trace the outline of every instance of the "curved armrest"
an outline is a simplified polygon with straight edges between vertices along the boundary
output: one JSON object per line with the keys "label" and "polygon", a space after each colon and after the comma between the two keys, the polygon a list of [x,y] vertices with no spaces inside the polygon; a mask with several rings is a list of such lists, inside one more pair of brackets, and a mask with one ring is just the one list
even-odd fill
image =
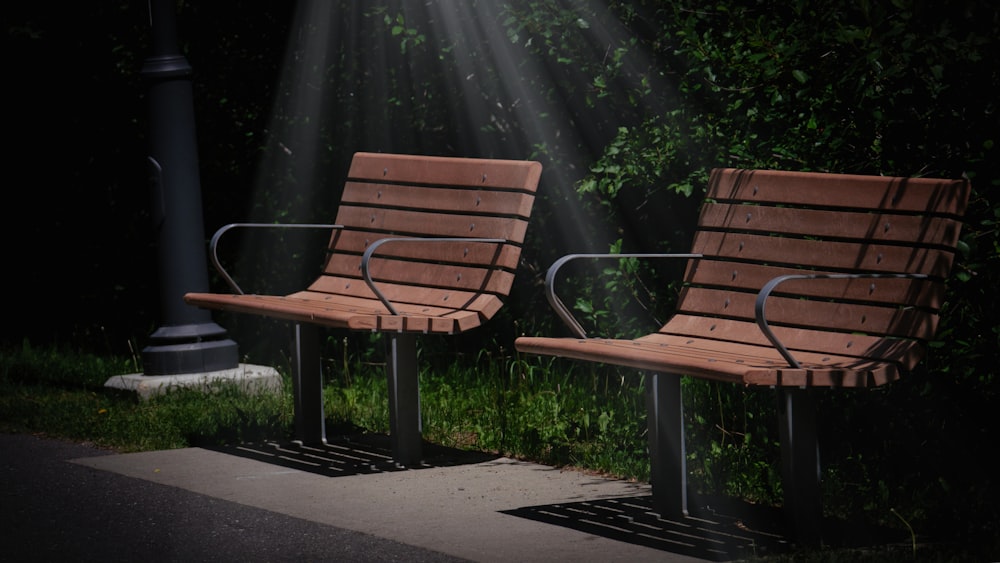
{"label": "curved armrest", "polygon": [[701,258],[702,254],[643,254],[623,254],[600,253],[596,254],[571,254],[561,257],[552,264],[547,272],[545,281],[546,297],[550,305],[566,326],[579,338],[587,338],[586,332],[570,311],[559,298],[555,291],[555,280],[559,269],[568,262],[576,259],[639,258],[643,259],[656,258]]}
{"label": "curved armrest", "polygon": [[462,237],[389,237],[375,241],[363,252],[361,267],[362,275],[367,285],[385,306],[392,315],[400,315],[397,311],[376,285],[370,274],[369,263],[376,250],[385,243],[411,243],[418,242],[422,243],[449,242],[466,242],[499,244],[506,243],[507,239]]}
{"label": "curved armrest", "polygon": [[222,235],[234,228],[308,228],[315,229],[319,228],[330,229],[336,229],[343,228],[343,225],[321,224],[285,224],[263,223],[232,223],[219,228],[214,234],[210,242],[210,258],[213,265],[229,286],[235,293],[241,295],[245,293],[242,290],[222,266],[218,259],[217,252],[217,247]]}
{"label": "curved armrest", "polygon": [[758,293],[755,303],[755,316],[757,324],[763,333],[788,363],[790,367],[798,369],[802,366],[791,354],[780,340],[774,334],[766,320],[766,302],[773,290],[780,284],[790,280],[818,280],[841,279],[878,278],[901,278],[924,279],[929,277],[923,274],[895,274],[873,273],[856,273],[854,274],[794,274],[775,277],[766,283]]}

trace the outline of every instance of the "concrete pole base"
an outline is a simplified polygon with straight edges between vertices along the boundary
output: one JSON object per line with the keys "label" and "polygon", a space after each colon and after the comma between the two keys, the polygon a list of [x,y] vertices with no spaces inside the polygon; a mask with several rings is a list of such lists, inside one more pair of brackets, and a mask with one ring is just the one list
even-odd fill
{"label": "concrete pole base", "polygon": [[283,388],[281,376],[274,368],[248,364],[239,364],[237,368],[210,372],[155,376],[145,375],[141,373],[115,376],[106,381],[105,387],[134,392],[143,400],[180,388],[190,388],[206,392],[210,392],[219,385],[234,384],[248,393],[280,393]]}

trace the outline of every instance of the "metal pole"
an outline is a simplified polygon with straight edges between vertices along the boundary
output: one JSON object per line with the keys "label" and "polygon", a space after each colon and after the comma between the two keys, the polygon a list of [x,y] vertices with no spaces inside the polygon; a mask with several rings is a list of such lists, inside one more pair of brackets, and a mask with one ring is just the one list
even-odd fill
{"label": "metal pole", "polygon": [[191,81],[192,68],[177,47],[176,0],[149,0],[152,37],[152,55],[144,61],[141,74],[149,81],[150,127],[150,163],[153,229],[158,247],[162,325],[151,334],[149,344],[143,351],[144,375],[167,375],[219,371],[238,367],[238,351],[236,343],[228,338],[225,330],[212,321],[210,312],[183,303],[183,294],[193,291],[209,291]]}

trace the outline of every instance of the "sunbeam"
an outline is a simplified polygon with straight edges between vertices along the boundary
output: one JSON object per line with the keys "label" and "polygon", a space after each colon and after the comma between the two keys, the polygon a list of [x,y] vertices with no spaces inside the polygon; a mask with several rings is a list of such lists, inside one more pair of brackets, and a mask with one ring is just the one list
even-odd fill
{"label": "sunbeam", "polygon": [[[357,151],[539,160],[545,165],[535,217],[523,258],[539,273],[556,257],[567,252],[606,252],[612,245],[625,251],[653,251],[661,248],[629,248],[629,242],[657,237],[679,223],[676,215],[690,212],[687,208],[634,211],[646,202],[645,190],[629,190],[616,224],[611,227],[596,204],[577,193],[581,182],[621,134],[663,114],[674,87],[621,19],[601,0],[581,0],[565,3],[512,3],[484,0],[472,2],[392,2],[374,5],[352,2],[303,1],[297,4],[256,178],[251,214],[256,221],[329,223],[348,162]],[[270,249],[267,242],[280,240],[287,249],[293,235],[247,234],[243,249],[253,248],[265,263],[280,263],[286,250]],[[292,288],[307,281],[308,273],[284,272]],[[248,261],[240,275],[259,277],[259,267]]]}

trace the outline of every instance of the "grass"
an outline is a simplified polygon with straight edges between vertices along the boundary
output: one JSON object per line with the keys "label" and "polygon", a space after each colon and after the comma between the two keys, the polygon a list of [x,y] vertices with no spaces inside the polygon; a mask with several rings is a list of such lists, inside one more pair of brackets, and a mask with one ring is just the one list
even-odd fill
{"label": "grass", "polygon": [[[642,481],[648,479],[642,376],[554,359],[525,358],[496,347],[468,357],[452,350],[421,350],[421,398],[425,439],[440,445],[485,452]],[[66,349],[38,348],[25,344],[0,348],[0,432],[32,433],[90,443],[123,452],[178,448],[187,446],[289,439],[293,421],[290,382],[286,372],[284,393],[248,395],[231,385],[220,385],[213,393],[179,390],[141,402],[135,395],[104,387],[108,377],[139,371],[131,358],[108,358]],[[690,474],[694,488],[770,505],[780,497],[775,444],[766,426],[768,402],[743,390],[701,382],[686,382]],[[929,524],[922,516],[939,512],[931,484],[903,508],[898,495],[917,492],[908,480],[893,490],[885,480],[852,473],[851,459],[823,474],[828,511],[906,532]],[[384,367],[379,358],[347,351],[329,365],[325,391],[328,421],[383,433],[389,429]],[[861,550],[824,550],[777,561],[942,561],[995,560],[999,546],[989,537],[981,544],[924,543],[918,529],[907,546],[893,545]],[[869,457],[855,467],[870,468],[874,461]],[[989,534],[990,520],[977,524]]]}
{"label": "grass", "polygon": [[[425,361],[420,377],[421,401],[425,438],[440,445],[496,453],[558,466],[573,466],[640,480],[648,479],[649,470],[645,447],[645,421],[642,385],[626,384],[622,378],[596,372],[576,373],[572,364],[561,364],[556,360],[527,360],[506,354],[484,351],[475,357],[441,362]],[[349,422],[380,432],[388,432],[388,413],[386,409],[386,384],[381,364],[368,364],[364,373],[347,378],[334,376],[328,383],[325,398],[329,417],[338,421]]]}
{"label": "grass", "polygon": [[232,385],[220,385],[210,394],[181,389],[144,402],[132,394],[104,387],[104,382],[112,376],[136,372],[130,359],[109,359],[89,354],[52,349],[36,349],[26,344],[16,350],[6,349],[0,356],[0,431],[43,434],[49,436],[93,443],[98,446],[124,452],[179,448],[206,441],[233,441],[266,435],[279,437],[291,423],[291,394],[248,396]]}
{"label": "grass", "polygon": [[[582,385],[572,366],[556,369],[551,362],[534,363],[497,354],[484,353],[465,362],[431,365],[421,373],[421,399],[425,438],[439,445],[497,453],[559,466],[575,466],[640,480],[648,478],[641,388],[593,372],[583,376],[589,385]],[[0,431],[37,433],[86,442],[126,452],[184,447],[197,443],[289,438],[293,421],[290,380],[285,372],[285,393],[248,395],[231,385],[219,384],[212,394],[180,389],[142,402],[132,394],[104,387],[107,378],[139,370],[132,359],[103,357],[67,350],[35,348],[27,344],[0,352]],[[330,371],[325,388],[325,402],[329,422],[348,423],[373,432],[388,432],[387,392],[382,363],[358,360]]]}

